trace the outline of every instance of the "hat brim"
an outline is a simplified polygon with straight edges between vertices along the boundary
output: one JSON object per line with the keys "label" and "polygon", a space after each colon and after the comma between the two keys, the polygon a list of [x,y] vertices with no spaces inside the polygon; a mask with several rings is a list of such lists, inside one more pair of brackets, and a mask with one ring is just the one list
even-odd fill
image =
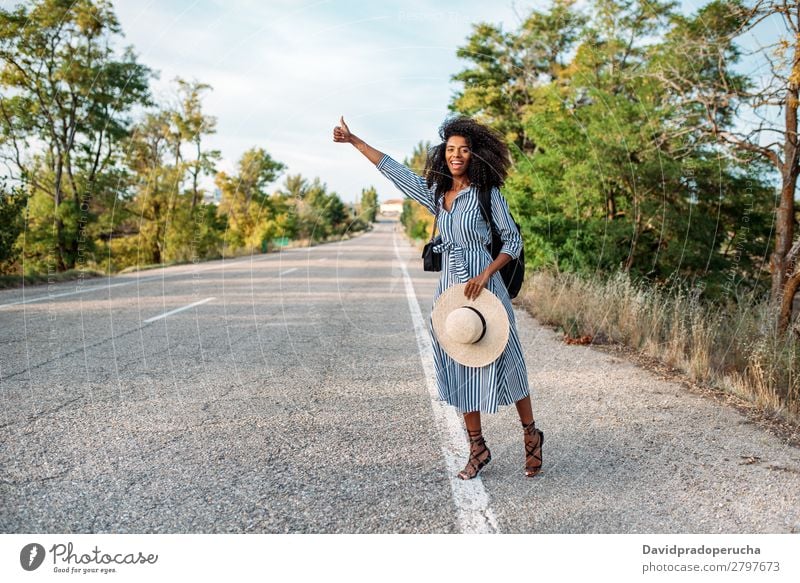
{"label": "hat brim", "polygon": [[[493,362],[504,352],[509,336],[509,324],[508,315],[502,301],[487,288],[482,289],[477,298],[470,300],[464,294],[466,284],[455,284],[443,291],[435,303],[431,316],[433,328],[440,345],[447,354],[457,362],[470,367],[483,367]],[[445,323],[448,315],[454,310],[464,306],[469,306],[481,312],[486,322],[487,330],[479,342],[467,344],[456,341],[447,334]]]}

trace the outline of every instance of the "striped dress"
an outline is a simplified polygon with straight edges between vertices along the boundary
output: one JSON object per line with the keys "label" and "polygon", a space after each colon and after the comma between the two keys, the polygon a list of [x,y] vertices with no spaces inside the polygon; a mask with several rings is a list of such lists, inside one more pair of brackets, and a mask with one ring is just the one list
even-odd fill
{"label": "striped dress", "polygon": [[[495,271],[486,287],[501,300],[507,312],[510,326],[508,344],[499,358],[484,367],[470,367],[454,361],[441,347],[434,333],[431,316],[428,316],[428,330],[431,338],[439,399],[457,408],[461,413],[477,411],[495,413],[499,406],[512,404],[529,395],[527,372],[519,339],[511,301],[500,273]],[[442,274],[434,296],[434,306],[440,294],[451,285],[463,283],[480,274],[493,260],[486,246],[491,242],[491,232],[481,212],[476,189],[470,186],[458,193],[452,203],[450,213],[440,203],[437,227],[443,241],[433,249],[442,252]],[[436,211],[434,200],[435,189],[428,189],[425,180],[406,166],[385,154],[375,167],[405,195],[420,203],[433,215]],[[507,202],[496,186],[491,193],[492,219],[503,243],[501,252],[517,258],[522,248],[522,241],[509,212]]]}

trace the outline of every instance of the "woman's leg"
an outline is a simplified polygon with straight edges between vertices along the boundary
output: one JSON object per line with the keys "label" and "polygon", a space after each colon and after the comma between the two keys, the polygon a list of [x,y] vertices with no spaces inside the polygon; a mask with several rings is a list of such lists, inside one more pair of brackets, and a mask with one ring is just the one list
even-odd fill
{"label": "woman's leg", "polygon": [[481,420],[480,411],[470,412],[464,413],[465,425],[468,431],[473,431],[481,432]]}
{"label": "woman's leg", "polygon": [[535,427],[531,403],[530,394],[515,403],[523,427],[526,456],[525,472],[527,477],[531,477],[535,475],[540,471],[542,464],[542,454],[541,450],[543,441],[543,433]]}
{"label": "woman's leg", "polygon": [[480,411],[469,412],[464,413],[465,425],[467,429],[470,443],[470,457],[465,468],[457,476],[462,479],[473,479],[479,472],[491,459],[491,454],[485,443],[482,434],[480,415]]}
{"label": "woman's leg", "polygon": [[531,402],[529,394],[527,396],[519,400],[515,403],[520,419],[523,425],[528,425],[534,421]]}

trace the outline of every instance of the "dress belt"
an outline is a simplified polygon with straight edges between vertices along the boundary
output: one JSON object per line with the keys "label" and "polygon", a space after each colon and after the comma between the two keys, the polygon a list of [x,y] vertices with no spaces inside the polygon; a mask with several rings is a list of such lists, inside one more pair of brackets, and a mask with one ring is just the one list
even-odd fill
{"label": "dress belt", "polygon": [[452,269],[451,272],[455,273],[460,283],[465,283],[471,279],[467,266],[463,251],[468,249],[475,250],[482,249],[487,252],[485,245],[478,244],[465,246],[461,246],[449,241],[446,242],[442,241],[433,247],[433,252],[438,252],[445,253]]}

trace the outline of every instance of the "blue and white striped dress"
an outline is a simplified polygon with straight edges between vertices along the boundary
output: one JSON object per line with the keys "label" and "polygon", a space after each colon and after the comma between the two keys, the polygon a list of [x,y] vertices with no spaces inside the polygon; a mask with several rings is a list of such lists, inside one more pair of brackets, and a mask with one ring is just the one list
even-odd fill
{"label": "blue and white striped dress", "polygon": [[[500,272],[495,272],[486,287],[501,300],[507,312],[510,324],[509,337],[505,350],[497,360],[483,367],[469,367],[454,361],[441,347],[434,333],[430,314],[428,318],[428,329],[433,347],[435,368],[439,398],[463,412],[477,411],[495,413],[499,406],[509,405],[529,395],[527,372],[518,335],[512,304]],[[486,247],[491,241],[491,233],[479,205],[477,190],[471,186],[458,193],[453,201],[449,212],[440,204],[437,227],[443,242],[433,250],[442,252],[442,273],[434,298],[434,305],[440,294],[451,285],[463,283],[480,274],[493,260]],[[406,166],[385,154],[375,167],[404,194],[418,202],[435,215],[435,189],[429,189],[425,180]],[[507,202],[496,186],[491,193],[492,219],[503,243],[500,251],[517,258],[522,248],[522,241],[510,215]]]}

